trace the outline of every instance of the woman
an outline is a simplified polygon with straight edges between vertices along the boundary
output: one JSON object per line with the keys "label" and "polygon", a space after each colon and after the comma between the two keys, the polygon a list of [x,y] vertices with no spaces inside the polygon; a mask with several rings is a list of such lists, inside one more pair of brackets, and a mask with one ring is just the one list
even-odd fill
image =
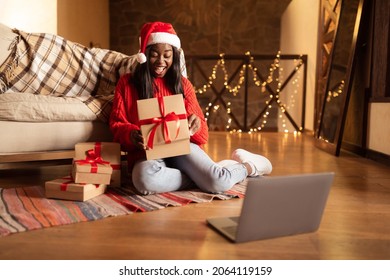
{"label": "woman", "polygon": [[[110,121],[110,126],[114,136],[114,140],[120,143],[124,151],[128,152],[129,169],[135,188],[142,194],[162,193],[184,189],[195,185],[205,192],[218,193],[226,191],[248,176],[257,176],[271,173],[272,166],[268,159],[241,149],[234,151],[229,165],[225,167],[212,161],[201,147],[208,139],[208,127],[196,97],[192,84],[182,75],[183,65],[183,58],[180,47],[180,40],[171,24],[160,22],[152,22],[144,25],[141,30],[140,41],[140,51],[137,55],[138,64],[133,73],[122,76],[117,85]],[[175,94],[183,94],[188,119],[190,134],[190,154],[155,160],[146,160],[145,154],[146,146],[145,141],[140,132],[137,108],[137,100],[163,96],[168,96]]]}

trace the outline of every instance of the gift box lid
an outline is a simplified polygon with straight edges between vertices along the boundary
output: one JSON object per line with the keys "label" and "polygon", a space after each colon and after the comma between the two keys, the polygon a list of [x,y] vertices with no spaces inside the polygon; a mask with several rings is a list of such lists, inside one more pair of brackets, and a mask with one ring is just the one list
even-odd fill
{"label": "gift box lid", "polygon": [[113,170],[113,169],[109,163],[101,163],[91,162],[87,160],[74,160],[73,163],[73,167],[75,172],[80,173],[91,173],[108,174],[112,174]]}
{"label": "gift box lid", "polygon": [[103,160],[108,161],[112,164],[120,164],[121,160],[121,151],[120,144],[115,142],[82,142],[75,145],[75,160],[85,159],[92,150],[96,157],[101,157]]}
{"label": "gift box lid", "polygon": [[45,188],[50,188],[61,191],[72,192],[87,192],[92,191],[98,188],[104,188],[107,186],[104,184],[93,184],[75,183],[72,178],[69,176],[45,182]]}

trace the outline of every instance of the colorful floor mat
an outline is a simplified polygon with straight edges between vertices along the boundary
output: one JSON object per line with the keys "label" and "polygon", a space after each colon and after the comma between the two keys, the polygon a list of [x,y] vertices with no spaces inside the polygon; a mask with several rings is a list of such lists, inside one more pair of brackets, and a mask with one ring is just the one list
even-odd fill
{"label": "colorful floor mat", "polygon": [[6,236],[15,233],[81,222],[99,220],[104,218],[130,214],[137,212],[144,212],[157,210],[172,206],[182,206],[192,203],[199,203],[210,202],[215,199],[226,200],[234,198],[242,198],[245,192],[246,182],[235,185],[232,189],[222,194],[213,194],[205,193],[197,189],[158,194],[143,196],[139,195],[131,188],[108,188],[106,193],[84,202],[70,201],[46,198],[44,188],[40,186],[36,186],[17,188],[0,188],[0,236]]}

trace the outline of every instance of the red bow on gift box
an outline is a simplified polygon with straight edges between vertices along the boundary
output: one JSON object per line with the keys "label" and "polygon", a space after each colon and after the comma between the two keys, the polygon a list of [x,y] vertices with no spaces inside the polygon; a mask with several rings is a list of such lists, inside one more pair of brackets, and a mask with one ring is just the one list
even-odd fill
{"label": "red bow on gift box", "polygon": [[142,125],[154,124],[153,128],[149,131],[147,138],[147,146],[151,149],[153,148],[153,144],[156,131],[159,126],[162,125],[163,131],[163,136],[166,144],[171,143],[170,132],[168,128],[167,122],[172,121],[176,122],[176,134],[174,138],[175,139],[177,138],[180,130],[180,119],[186,119],[188,115],[184,114],[176,114],[175,112],[171,112],[165,115],[165,107],[163,97],[159,96],[161,97],[157,97],[161,115],[161,117],[157,117],[146,119],[140,120],[139,123],[140,127]]}
{"label": "red bow on gift box", "polygon": [[75,160],[75,164],[76,163],[83,165],[87,164],[91,165],[91,173],[97,173],[98,169],[98,164],[109,164],[109,161],[104,161],[100,155],[100,153],[97,153],[95,149],[91,149],[86,152],[86,159],[82,160]]}

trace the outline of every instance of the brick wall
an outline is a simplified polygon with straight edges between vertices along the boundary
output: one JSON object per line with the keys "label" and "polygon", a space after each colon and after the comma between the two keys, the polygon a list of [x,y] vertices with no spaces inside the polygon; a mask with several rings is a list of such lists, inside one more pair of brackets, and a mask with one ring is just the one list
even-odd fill
{"label": "brick wall", "polygon": [[139,45],[138,41],[139,31],[143,23],[151,21],[163,21],[172,23],[182,42],[182,46],[186,54],[218,54],[222,52],[230,54],[243,54],[247,51],[254,53],[276,54],[280,45],[280,15],[291,0],[266,1],[262,0],[167,0],[147,0],[143,1],[129,0],[110,0],[110,48],[128,54],[133,54],[138,52]]}

